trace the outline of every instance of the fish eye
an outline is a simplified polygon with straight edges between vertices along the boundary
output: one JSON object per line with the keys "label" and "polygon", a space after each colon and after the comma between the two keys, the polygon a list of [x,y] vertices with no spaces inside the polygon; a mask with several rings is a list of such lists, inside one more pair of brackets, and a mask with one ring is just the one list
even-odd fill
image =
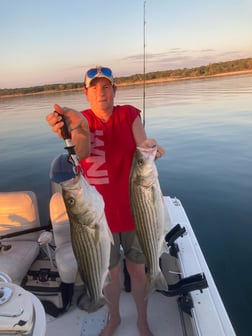
{"label": "fish eye", "polygon": [[69,206],[73,206],[75,203],[75,199],[71,197],[68,199],[68,202]]}
{"label": "fish eye", "polygon": [[137,162],[138,167],[139,166],[142,166],[144,164],[144,160],[143,159],[139,159]]}

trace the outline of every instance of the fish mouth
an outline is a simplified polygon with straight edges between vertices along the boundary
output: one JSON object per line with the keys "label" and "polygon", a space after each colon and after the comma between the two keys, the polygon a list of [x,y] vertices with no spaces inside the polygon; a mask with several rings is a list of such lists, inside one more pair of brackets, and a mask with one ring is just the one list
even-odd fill
{"label": "fish mouth", "polygon": [[80,177],[80,173],[79,173],[72,178],[68,180],[61,182],[62,187],[66,187],[66,188],[70,187],[74,185],[78,182]]}
{"label": "fish mouth", "polygon": [[137,145],[137,149],[147,151],[151,151],[157,147],[157,144],[155,140],[153,139],[148,139],[144,140],[138,147]]}
{"label": "fish mouth", "polygon": [[143,147],[137,146],[137,149],[143,151],[149,152],[153,151],[154,148],[155,150],[156,145],[151,146],[153,147]]}

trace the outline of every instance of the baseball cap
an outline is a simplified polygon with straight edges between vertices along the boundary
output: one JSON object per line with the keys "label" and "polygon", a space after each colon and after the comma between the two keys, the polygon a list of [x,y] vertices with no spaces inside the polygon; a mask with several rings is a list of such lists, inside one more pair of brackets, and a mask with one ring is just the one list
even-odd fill
{"label": "baseball cap", "polygon": [[112,71],[110,68],[101,66],[97,66],[91,68],[86,72],[84,81],[84,85],[86,88],[90,87],[92,80],[94,80],[96,78],[104,78],[108,79],[111,83],[113,86],[114,82]]}

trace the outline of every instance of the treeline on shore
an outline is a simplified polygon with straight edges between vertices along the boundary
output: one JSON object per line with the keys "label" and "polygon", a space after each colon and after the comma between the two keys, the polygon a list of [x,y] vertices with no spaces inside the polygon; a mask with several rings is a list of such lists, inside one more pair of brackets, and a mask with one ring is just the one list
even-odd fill
{"label": "treeline on shore", "polygon": [[[151,72],[144,74],[136,74],[128,76],[120,77],[115,78],[115,83],[119,85],[128,85],[133,84],[140,83],[146,80],[146,82],[151,81],[160,81],[169,79],[192,78],[213,76],[228,73],[252,70],[252,58],[245,58],[247,59],[242,59],[224,62],[215,63],[204,66],[197,67],[193,68],[186,68],[180,69]],[[75,82],[77,83],[53,84],[49,84],[31,87],[24,88],[6,89],[0,89],[0,97],[15,95],[19,95],[34,94],[38,93],[71,90],[75,90],[83,88],[83,82]]]}

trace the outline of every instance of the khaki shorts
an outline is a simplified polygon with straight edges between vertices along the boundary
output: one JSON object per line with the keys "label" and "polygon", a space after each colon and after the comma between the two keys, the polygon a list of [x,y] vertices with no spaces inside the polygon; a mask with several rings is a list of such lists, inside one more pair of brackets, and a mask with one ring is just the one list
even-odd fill
{"label": "khaki shorts", "polygon": [[135,231],[129,231],[127,232],[117,233],[113,233],[114,243],[115,244],[111,244],[110,265],[110,269],[116,266],[119,262],[121,258],[122,253],[121,252],[120,246],[122,246],[124,254],[124,256],[132,262],[138,264],[145,264],[146,260],[144,255],[142,251],[138,240]]}

